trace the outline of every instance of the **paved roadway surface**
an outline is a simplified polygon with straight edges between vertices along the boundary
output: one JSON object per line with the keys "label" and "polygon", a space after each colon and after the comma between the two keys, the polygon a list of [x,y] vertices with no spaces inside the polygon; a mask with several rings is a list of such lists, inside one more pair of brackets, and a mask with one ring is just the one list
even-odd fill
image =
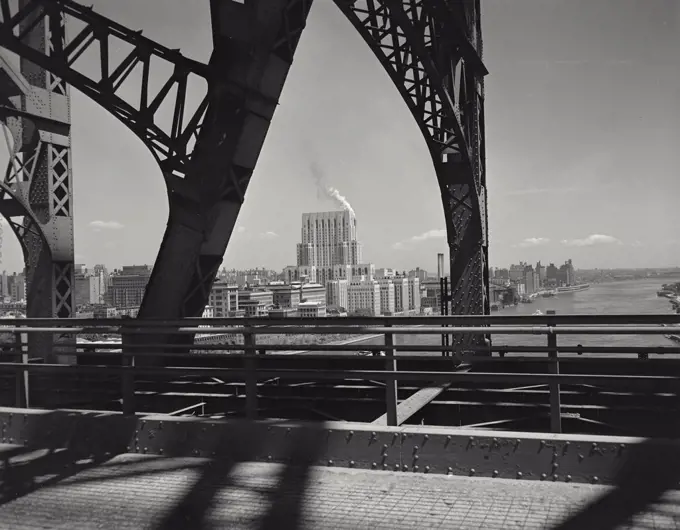
{"label": "paved roadway surface", "polygon": [[[306,492],[301,516],[303,529],[378,529],[417,528],[503,529],[548,529],[605,491],[606,487],[577,484],[459,477],[329,468],[313,468]],[[0,529],[98,529],[127,530],[171,528],[199,528],[198,521],[186,519],[186,506],[180,519],[170,522],[168,516],[198,478],[198,467],[207,461],[196,458],[160,458],[136,455],[121,455],[106,463],[58,480],[51,479],[56,470],[44,473],[45,486],[11,499],[0,485]],[[204,521],[211,529],[287,528],[282,519],[300,497],[294,486],[273,495],[283,467],[273,464],[243,464],[235,468],[229,477],[218,479],[214,501],[209,503],[204,492],[209,489],[204,482],[192,504],[209,504]],[[629,528],[663,529],[680,527],[680,506],[665,504],[665,515],[657,511],[640,516]],[[262,517],[276,499],[282,509],[264,526]],[[672,498],[680,502],[679,493]],[[9,446],[0,446],[0,453]]]}

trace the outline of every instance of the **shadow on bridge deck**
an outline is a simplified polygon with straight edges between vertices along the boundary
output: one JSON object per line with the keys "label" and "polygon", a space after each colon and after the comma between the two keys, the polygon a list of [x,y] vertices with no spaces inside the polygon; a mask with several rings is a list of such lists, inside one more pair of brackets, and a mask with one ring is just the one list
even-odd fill
{"label": "shadow on bridge deck", "polygon": [[[30,527],[58,519],[74,528],[208,528],[217,524],[233,528],[394,528],[403,527],[516,528],[615,528],[637,516],[639,523],[656,528],[672,527],[680,518],[676,493],[668,494],[680,481],[680,464],[677,443],[598,437],[580,439],[563,435],[535,436],[527,433],[510,444],[511,438],[522,433],[475,433],[447,430],[328,424],[297,424],[285,422],[221,422],[164,416],[126,416],[113,413],[3,409],[0,413],[2,420],[2,469],[0,493],[1,528]],[[424,462],[445,459],[447,449],[434,450],[442,440],[456,460],[463,461],[462,439],[469,441],[467,453],[479,455],[478,478],[468,466],[448,467],[449,473],[469,476],[453,476],[418,466],[411,462],[420,450]],[[613,487],[570,483],[566,473],[572,472],[576,483],[578,463],[603,472],[599,482],[611,483]],[[371,471],[369,453],[386,455],[390,452],[399,471]],[[553,468],[552,480],[541,481],[537,472],[547,464]],[[485,460],[501,469],[490,472]],[[577,458],[563,458],[570,448]],[[535,480],[511,480],[491,477],[498,476]],[[521,465],[526,474],[514,472]]]}

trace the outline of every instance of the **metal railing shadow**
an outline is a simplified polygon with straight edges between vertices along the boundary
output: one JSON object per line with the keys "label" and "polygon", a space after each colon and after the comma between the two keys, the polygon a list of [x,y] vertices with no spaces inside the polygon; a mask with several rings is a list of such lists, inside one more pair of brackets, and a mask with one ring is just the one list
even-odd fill
{"label": "metal railing shadow", "polygon": [[[254,460],[265,441],[266,432],[264,426],[251,422],[243,422],[238,427],[215,437],[212,441],[213,457],[199,468],[199,477],[177,505],[156,524],[156,530],[171,530],[183,528],[206,529],[211,527],[206,516],[213,507],[220,489],[237,486],[232,478],[235,466],[240,463]],[[270,506],[256,526],[262,530],[272,530],[282,528],[300,528],[307,482],[311,472],[311,466],[324,454],[326,438],[322,423],[308,425],[293,432],[288,441],[288,458],[278,478],[278,485],[267,495]],[[172,453],[183,454],[185,449],[179,443]]]}
{"label": "metal railing shadow", "polygon": [[[10,502],[39,489],[133,478],[154,473],[193,470],[199,475],[184,496],[153,525],[158,530],[185,529],[205,529],[213,527],[209,515],[223,489],[242,487],[233,479],[237,464],[254,461],[266,440],[266,427],[255,422],[243,421],[215,435],[206,449],[212,455],[207,459],[187,459],[195,446],[194,435],[170,440],[162,457],[143,457],[142,463],[161,460],[170,461],[177,464],[153,469],[135,469],[141,461],[111,462],[113,458],[128,451],[128,443],[134,438],[137,421],[133,416],[87,414],[57,411],[46,413],[50,418],[37,422],[22,433],[31,442],[23,446],[11,446],[0,450],[0,505]],[[263,530],[300,527],[304,507],[306,486],[314,463],[319,461],[325,451],[327,437],[324,433],[324,424],[318,423],[294,429],[285,441],[287,458],[278,475],[276,486],[264,492],[270,505],[255,526]],[[108,476],[91,476],[84,472],[103,465],[112,473]],[[54,432],[50,426],[62,425]],[[91,415],[100,416],[92,421]]]}
{"label": "metal railing shadow", "polygon": [[[167,530],[185,528],[206,529],[212,527],[211,512],[218,504],[221,490],[246,487],[235,477],[238,464],[256,460],[256,455],[262,455],[267,441],[267,428],[265,424],[247,421],[231,424],[228,429],[218,429],[201,447],[211,457],[206,459],[186,458],[194,453],[199,437],[205,442],[206,438],[197,430],[192,430],[187,436],[170,439],[162,456],[140,456],[145,463],[161,460],[172,463],[155,469],[134,469],[138,461],[110,462],[116,456],[128,452],[128,445],[135,435],[137,419],[120,415],[70,413],[64,410],[46,413],[49,419],[27,425],[22,434],[29,442],[26,446],[12,446],[0,451],[0,461],[4,461],[0,475],[0,506],[40,488],[57,488],[66,484],[82,484],[130,478],[147,474],[171,471],[192,470],[198,475],[180,500],[154,523],[155,530]],[[592,529],[603,530],[617,528],[629,522],[638,514],[658,512],[665,493],[677,488],[680,478],[680,464],[676,444],[650,440],[635,446],[628,446],[627,457],[615,479],[613,487],[576,514],[553,526],[553,530]],[[263,515],[254,523],[254,527],[264,530],[301,527],[305,505],[305,496],[312,466],[321,461],[326,449],[327,433],[323,422],[293,429],[283,440],[285,458],[274,487],[264,491],[268,506]],[[102,465],[114,472],[109,476],[90,476],[87,471]],[[653,444],[653,451],[644,446]]]}
{"label": "metal railing shadow", "polygon": [[[680,461],[677,444],[661,444],[650,439],[632,447],[628,457],[615,478],[613,488],[593,501],[579,512],[554,526],[552,530],[576,530],[589,529],[606,530],[618,528],[629,523],[637,515],[647,512],[656,512],[663,511],[663,505],[669,503],[662,498],[673,490],[677,490],[680,483]],[[653,450],[644,448],[653,444]]]}
{"label": "metal railing shadow", "polygon": [[40,421],[35,421],[24,426],[17,441],[23,445],[9,446],[0,451],[0,506],[41,488],[52,486],[83,471],[96,467],[127,451],[127,444],[132,437],[136,426],[136,418],[118,415],[61,411],[51,411],[44,414]]}

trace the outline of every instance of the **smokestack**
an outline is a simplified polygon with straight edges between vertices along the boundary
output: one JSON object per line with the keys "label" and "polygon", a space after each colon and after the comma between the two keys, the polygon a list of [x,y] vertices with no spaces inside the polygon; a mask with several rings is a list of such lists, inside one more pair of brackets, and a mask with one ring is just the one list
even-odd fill
{"label": "smokestack", "polygon": [[438,253],[437,256],[437,279],[440,281],[444,274],[444,254],[442,253]]}

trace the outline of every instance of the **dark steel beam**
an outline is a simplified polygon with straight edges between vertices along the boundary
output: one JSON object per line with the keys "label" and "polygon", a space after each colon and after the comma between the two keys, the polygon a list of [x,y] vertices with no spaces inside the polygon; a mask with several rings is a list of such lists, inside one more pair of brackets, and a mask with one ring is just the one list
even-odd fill
{"label": "dark steel beam", "polygon": [[[26,265],[27,313],[28,318],[70,318],[74,312],[74,253],[71,161],[70,156],[70,102],[68,88],[64,81],[21,55],[18,71],[4,58],[1,63],[3,87],[0,91],[8,97],[0,115],[11,135],[6,138],[11,158],[1,184],[0,214],[6,217],[22,248]],[[13,5],[19,15],[10,21],[6,17],[11,13],[7,0],[1,2],[3,19],[0,23],[0,42],[10,38],[31,54],[46,56],[63,46],[63,18],[59,12],[26,0],[20,0]],[[33,356],[41,356],[49,362],[57,361],[53,349],[54,339],[52,335],[39,333],[29,336],[29,347]]]}
{"label": "dark steel beam", "polygon": [[185,185],[170,194],[170,219],[139,314],[139,318],[174,318],[200,315],[206,305],[211,287],[229,241],[284,84],[312,2],[298,0],[254,1],[240,3],[223,0],[212,0],[211,5],[215,48],[209,64],[209,85],[206,115],[198,135]]}
{"label": "dark steel beam", "polygon": [[[77,443],[107,444],[121,450],[178,457],[194,456],[238,459],[243,444],[253,443],[256,449],[249,459],[266,462],[287,462],[300,430],[315,430],[324,450],[313,459],[316,465],[457,475],[534,480],[553,480],[605,484],[613,482],[630,456],[641,453],[651,456],[661,451],[671,454],[678,451],[678,442],[671,440],[646,441],[640,438],[625,437],[505,432],[443,427],[388,427],[357,423],[337,422],[310,425],[302,422],[266,421],[255,423],[145,414],[129,417],[114,413],[93,414],[83,411],[53,412],[0,408],[0,443],[14,443],[19,440],[30,449],[43,448],[45,432],[57,433],[52,444],[70,448],[71,442],[58,433],[69,433],[78,428]],[[228,453],[214,445],[217,441],[236,438],[243,442]],[[250,438],[242,438],[247,431]]]}
{"label": "dark steel beam", "polygon": [[[452,314],[488,314],[490,310],[488,295],[488,237],[483,115],[484,95],[483,76],[487,73],[481,61],[481,28],[478,10],[469,3],[461,4],[459,13],[453,12],[443,2],[424,0],[335,0],[336,4],[359,32],[388,73],[414,117],[428,146],[442,195],[450,254],[452,289]],[[475,337],[457,335],[456,340],[463,343],[480,342]],[[473,26],[461,26],[459,14]]]}

